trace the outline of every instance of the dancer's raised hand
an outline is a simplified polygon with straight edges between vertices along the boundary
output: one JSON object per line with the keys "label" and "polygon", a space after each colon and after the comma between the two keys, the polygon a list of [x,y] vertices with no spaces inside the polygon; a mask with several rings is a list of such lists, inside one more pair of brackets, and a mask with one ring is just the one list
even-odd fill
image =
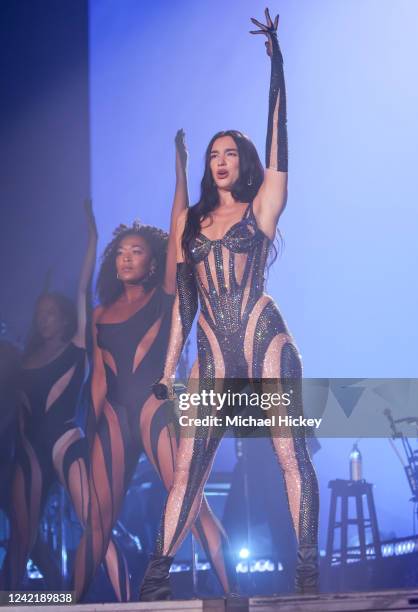
{"label": "dancer's raised hand", "polygon": [[84,200],[84,207],[89,233],[97,236],[97,229],[96,222],[93,210],[92,201],[89,197]]}
{"label": "dancer's raised hand", "polygon": [[188,153],[185,141],[185,133],[182,128],[177,131],[175,139],[176,153],[176,159],[178,158],[182,169],[185,171],[187,167]]}
{"label": "dancer's raised hand", "polygon": [[251,20],[259,29],[257,30],[250,31],[251,34],[261,34],[266,36],[267,40],[265,44],[267,54],[272,58],[274,40],[278,41],[277,40],[277,29],[279,21],[279,15],[276,15],[274,22],[271,18],[268,7],[265,10],[266,24],[264,24],[252,17]]}

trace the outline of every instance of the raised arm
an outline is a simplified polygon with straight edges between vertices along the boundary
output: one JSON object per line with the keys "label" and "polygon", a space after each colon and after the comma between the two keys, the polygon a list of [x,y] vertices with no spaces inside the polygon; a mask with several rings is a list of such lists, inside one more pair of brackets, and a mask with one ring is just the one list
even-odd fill
{"label": "raised arm", "polygon": [[167,251],[166,269],[163,287],[167,294],[174,294],[176,287],[176,233],[179,216],[189,205],[187,178],[187,165],[188,155],[185,143],[185,134],[183,129],[179,129],[175,137],[176,155],[175,163],[176,179],[175,191],[171,213],[169,236]]}
{"label": "raised arm", "polygon": [[153,390],[157,399],[166,399],[173,396],[173,386],[177,365],[197,312],[198,304],[198,294],[192,265],[186,262],[183,255],[181,241],[184,230],[187,214],[187,209],[179,215],[176,231],[176,295],[173,307],[169,344],[162,378],[154,385]]}
{"label": "raised arm", "polygon": [[266,144],[266,168],[264,181],[254,201],[254,210],[260,227],[269,237],[273,238],[278,220],[286,204],[287,194],[288,151],[287,130],[286,94],[283,65],[283,59],[277,37],[277,28],[279,21],[278,14],[273,22],[267,8],[265,14],[267,23],[263,24],[252,17],[252,22],[261,29],[250,32],[254,34],[261,34],[267,37],[266,45],[267,53],[271,60],[271,70],[268,121]]}
{"label": "raised arm", "polygon": [[94,215],[92,209],[92,204],[91,200],[86,200],[84,204],[88,231],[88,244],[80,275],[77,298],[77,310],[78,324],[77,331],[73,339],[74,344],[85,349],[86,343],[87,306],[87,297],[88,289],[91,279],[96,259],[97,237],[97,230]]}

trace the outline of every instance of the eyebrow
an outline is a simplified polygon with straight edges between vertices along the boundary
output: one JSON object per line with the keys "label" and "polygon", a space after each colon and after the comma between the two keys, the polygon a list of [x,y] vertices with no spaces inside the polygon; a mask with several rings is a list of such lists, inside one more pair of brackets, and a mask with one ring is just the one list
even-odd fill
{"label": "eyebrow", "polygon": [[139,243],[135,243],[137,244],[129,245],[120,245],[118,246],[118,250],[120,249],[124,250],[123,249],[143,248],[143,245]]}
{"label": "eyebrow", "polygon": [[[233,147],[235,148],[228,148],[223,151],[228,152],[230,152],[232,151],[237,152],[238,151],[237,147]],[[219,153],[219,150],[215,149],[212,149],[211,154],[214,153]]]}

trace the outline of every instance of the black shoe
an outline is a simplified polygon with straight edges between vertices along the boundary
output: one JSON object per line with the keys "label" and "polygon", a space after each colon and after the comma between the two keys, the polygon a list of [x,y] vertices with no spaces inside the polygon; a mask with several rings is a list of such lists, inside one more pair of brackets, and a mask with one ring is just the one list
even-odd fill
{"label": "black shoe", "polygon": [[158,601],[171,600],[171,592],[169,576],[169,571],[174,557],[168,556],[163,556],[151,555],[150,561],[146,570],[144,578],[140,589],[139,600],[142,601]]}
{"label": "black shoe", "polygon": [[295,591],[299,594],[318,594],[319,590],[319,573],[318,550],[316,546],[300,546],[297,553],[297,560],[295,582]]}

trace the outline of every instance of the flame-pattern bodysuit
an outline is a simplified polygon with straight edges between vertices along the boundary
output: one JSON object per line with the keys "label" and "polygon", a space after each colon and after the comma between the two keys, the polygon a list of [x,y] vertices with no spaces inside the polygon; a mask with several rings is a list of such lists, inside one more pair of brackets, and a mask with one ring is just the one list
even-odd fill
{"label": "flame-pattern bodysuit", "polygon": [[87,519],[88,491],[87,471],[88,457],[87,443],[76,422],[76,414],[85,371],[85,349],[70,342],[62,352],[51,361],[42,366],[33,368],[22,368],[19,383],[20,390],[19,429],[16,447],[16,462],[11,495],[11,532],[8,550],[3,569],[5,585],[8,589],[17,589],[23,576],[29,555],[34,544],[41,515],[52,483],[58,480],[66,488],[78,517],[83,524]]}
{"label": "flame-pattern bodysuit", "polygon": [[[75,573],[75,589],[79,597],[83,596],[102,560],[106,560],[106,567],[119,600],[126,601],[130,596],[129,577],[125,561],[111,535],[140,455],[145,451],[167,488],[171,483],[176,452],[176,436],[174,428],[172,403],[156,400],[151,389],[152,383],[159,374],[165,359],[170,329],[171,312],[174,296],[166,293],[162,286],[157,286],[148,302],[125,321],[114,323],[97,322],[97,344],[103,355],[106,378],[106,397],[102,416],[98,423],[92,451],[90,483],[91,497],[88,526],[83,535],[78,551]],[[229,589],[223,556],[225,533],[205,500],[194,526],[194,533],[202,545],[224,589]],[[112,568],[109,560],[114,557]]]}
{"label": "flame-pattern bodysuit", "polygon": [[[266,263],[272,242],[257,225],[252,203],[246,206],[242,219],[231,227],[221,239],[211,240],[201,232],[190,244],[186,262],[177,263],[177,292],[164,377],[171,377],[196,313],[198,297],[201,309],[197,324],[198,359],[192,369],[191,380],[198,380],[199,390],[213,388],[220,379],[235,378],[277,380],[283,392],[302,376],[301,360],[293,340],[273,299],[264,293]],[[318,484],[304,436],[287,431],[285,436],[271,430],[271,440],[283,474],[290,511],[298,544],[297,589],[302,592],[315,591],[317,583]],[[209,474],[220,438],[216,428],[197,424],[193,436],[188,428],[179,447],[173,487],[167,501],[157,544],[157,553],[162,560],[174,555],[184,538],[199,508],[205,483]],[[286,101],[282,58],[274,28],[268,29],[272,47],[272,67],[270,91],[270,108],[267,141],[266,166],[280,172],[287,172]],[[291,403],[282,413],[296,418],[303,413],[299,383]],[[158,394],[164,385],[160,383],[155,389]],[[198,407],[197,417],[204,413]]]}

